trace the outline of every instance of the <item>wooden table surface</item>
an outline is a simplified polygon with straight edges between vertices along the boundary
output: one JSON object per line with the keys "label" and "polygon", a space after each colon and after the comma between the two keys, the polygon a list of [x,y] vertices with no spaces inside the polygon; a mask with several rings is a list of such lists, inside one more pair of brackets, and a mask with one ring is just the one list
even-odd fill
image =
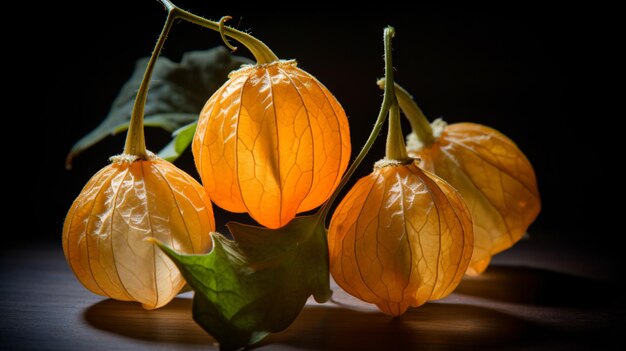
{"label": "wooden table surface", "polygon": [[[402,350],[447,349],[481,350],[486,349],[624,349],[624,302],[608,263],[601,259],[602,254],[591,255],[583,249],[565,248],[546,241],[529,239],[495,258],[494,263],[482,277],[465,278],[455,293],[444,299],[410,310],[400,318],[392,319],[378,312],[376,308],[352,298],[334,285],[334,303],[320,304],[310,301],[295,322],[286,331],[271,335],[255,348],[261,350]],[[191,317],[191,293],[183,294],[165,307],[155,311],[145,311],[138,304],[115,301],[91,294],[80,285],[65,263],[60,245],[42,245],[29,248],[4,249],[0,261],[0,349],[46,350],[216,350],[215,340],[194,323]]]}

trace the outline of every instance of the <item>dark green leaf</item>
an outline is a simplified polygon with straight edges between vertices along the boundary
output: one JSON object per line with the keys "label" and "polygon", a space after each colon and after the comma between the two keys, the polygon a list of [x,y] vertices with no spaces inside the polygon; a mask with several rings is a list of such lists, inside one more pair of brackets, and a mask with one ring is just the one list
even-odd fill
{"label": "dark green leaf", "polygon": [[282,229],[270,229],[229,222],[228,227],[236,240],[230,240],[218,233],[212,233],[213,251],[204,255],[188,255],[180,254],[158,242],[160,248],[169,255],[179,268],[188,283],[195,291],[193,307],[193,316],[196,322],[219,341],[221,349],[230,350],[250,345],[262,339],[270,333],[281,331],[288,327],[298,315],[311,293],[318,302],[326,302],[330,297],[328,257],[326,231],[318,216],[296,217]]}
{"label": "dark green leaf", "polygon": [[158,156],[162,158],[171,162],[174,162],[191,143],[197,126],[197,121],[189,124],[174,131],[172,134],[173,139],[158,153]]}
{"label": "dark green leaf", "polygon": [[[145,109],[145,125],[162,128],[171,132],[196,120],[200,111],[208,99],[227,79],[228,73],[251,61],[243,57],[231,55],[223,46],[203,51],[196,51],[185,53],[180,63],[174,62],[164,57],[160,57],[155,66]],[[66,165],[71,166],[72,159],[81,152],[108,136],[118,133],[127,129],[136,93],[138,89],[148,62],[148,58],[142,58],[136,62],[135,68],[129,80],[124,85],[113,103],[109,112],[104,121],[92,131],[78,141],[72,148],[67,158]]]}

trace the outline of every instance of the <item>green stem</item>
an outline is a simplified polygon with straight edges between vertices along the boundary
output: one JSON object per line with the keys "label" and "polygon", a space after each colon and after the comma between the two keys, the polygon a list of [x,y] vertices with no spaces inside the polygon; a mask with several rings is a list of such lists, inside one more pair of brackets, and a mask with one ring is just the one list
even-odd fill
{"label": "green stem", "polygon": [[224,34],[238,41],[248,48],[255,58],[258,64],[263,64],[273,62],[278,60],[278,57],[261,41],[246,33],[227,26],[220,26],[220,22],[211,21],[181,9],[175,5],[169,0],[158,0],[165,6],[168,11],[173,14],[175,18],[179,18],[195,24]]}
{"label": "green stem", "polygon": [[417,137],[424,145],[428,145],[434,141],[433,131],[428,120],[411,95],[406,90],[396,83],[395,86],[395,91],[400,108],[408,120],[413,130]]}
{"label": "green stem", "polygon": [[391,40],[395,33],[394,28],[389,26],[384,31],[384,41],[385,53],[384,57],[385,65],[385,81],[383,101],[377,118],[373,128],[366,142],[357,156],[341,180],[340,183],[330,197],[317,213],[322,223],[325,223],[329,211],[332,205],[341,191],[345,186],[370,150],[379,134],[385,121],[390,108],[394,101],[392,100],[393,92],[393,68],[391,52],[392,51]]}
{"label": "green stem", "polygon": [[[385,158],[389,160],[396,160],[403,161],[408,159],[407,153],[401,126],[400,117],[400,113],[398,103],[395,92],[394,75],[393,69],[390,69],[385,76],[384,85],[385,95],[390,100],[391,104],[389,110],[389,114],[388,133],[386,143],[386,153]],[[385,45],[385,56],[391,63],[392,48],[390,42],[389,45]],[[389,31],[391,32],[391,37],[393,37],[395,33],[392,27]]]}
{"label": "green stem", "polygon": [[390,106],[389,113],[388,134],[386,144],[386,153],[385,158],[389,160],[406,161],[408,157],[400,120],[400,111],[397,102],[394,98],[394,103]]}
{"label": "green stem", "polygon": [[151,79],[155,64],[165,42],[169,32],[175,19],[171,10],[168,9],[168,15],[164,26],[155,46],[147,66],[135,99],[128,130],[125,146],[124,153],[137,156],[142,159],[146,159],[147,155],[145,143],[144,128],[143,119],[148,90],[149,83]]}
{"label": "green stem", "polygon": [[255,57],[259,64],[267,63],[277,61],[278,57],[263,43],[257,39],[245,33],[229,27],[224,26],[223,23],[214,22],[195,15],[181,9],[168,0],[158,0],[164,5],[168,13],[166,21],[152,53],[136,96],[129,125],[124,151],[125,154],[137,156],[141,159],[147,159],[147,153],[145,144],[144,125],[144,110],[147,98],[149,85],[156,62],[166,40],[169,32],[175,20],[179,18],[219,32],[239,41],[249,49]]}

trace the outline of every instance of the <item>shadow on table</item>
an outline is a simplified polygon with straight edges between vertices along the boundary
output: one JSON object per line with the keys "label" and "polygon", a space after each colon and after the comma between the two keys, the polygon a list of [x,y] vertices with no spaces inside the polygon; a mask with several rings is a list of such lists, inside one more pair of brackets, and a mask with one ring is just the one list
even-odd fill
{"label": "shadow on table", "polygon": [[192,320],[192,300],[187,298],[175,298],[167,305],[159,309],[150,311],[143,309],[139,303],[123,302],[109,299],[96,303],[84,311],[84,319],[93,327],[120,335],[137,339],[165,343],[201,345],[209,345],[216,343],[214,339]]}
{"label": "shadow on table", "polygon": [[393,319],[378,312],[365,312],[331,306],[308,306],[290,328],[285,332],[271,335],[261,344],[286,344],[299,348],[315,350],[319,349],[342,350],[400,350],[440,348],[449,349],[462,348],[482,349],[495,346],[520,345],[520,341],[531,342],[553,331],[510,315],[477,306],[441,303],[430,303],[416,309],[409,309],[403,316]]}
{"label": "shadow on table", "polygon": [[480,297],[491,300],[532,305],[563,307],[589,307],[607,302],[616,297],[617,284],[538,268],[510,266],[491,266],[479,277],[465,277],[454,293]]}
{"label": "shadow on table", "polygon": [[[286,331],[270,335],[256,347],[270,345],[279,349],[281,345],[302,349],[359,350],[415,349],[436,347],[448,349],[465,348],[483,349],[492,347],[534,345],[543,343],[546,338],[551,342],[566,340],[571,336],[514,316],[479,306],[443,303],[429,303],[419,308],[408,310],[403,316],[393,319],[381,313],[333,303],[322,305],[307,306],[296,320]],[[139,304],[107,300],[91,305],[84,313],[85,320],[93,327],[130,338],[167,344],[212,346],[216,342],[192,320],[191,311],[192,299],[176,298],[168,305],[158,310],[146,311]],[[515,284],[507,289],[514,290],[526,285],[525,280],[532,280],[525,275],[533,275],[528,272],[507,267],[496,267],[491,269],[478,281],[462,284],[462,293],[477,294],[496,289],[495,298],[504,298],[509,291],[497,286],[501,284]],[[520,276],[525,278],[517,282]]]}
{"label": "shadow on table", "polygon": [[[405,349],[434,346],[454,347],[511,345],[524,338],[540,335],[546,331],[528,322],[506,314],[475,306],[439,303],[431,303],[416,309],[411,309],[400,318],[393,319],[380,313],[361,311],[332,304],[307,306],[293,324],[286,331],[268,336],[258,347],[269,344],[278,345],[282,344],[304,349],[378,350],[385,349]],[[203,331],[191,318],[191,299],[177,298],[159,310],[146,311],[138,304],[109,300],[104,300],[89,307],[84,313],[85,320],[93,327],[130,338],[169,344],[210,346],[215,343],[214,339]]]}

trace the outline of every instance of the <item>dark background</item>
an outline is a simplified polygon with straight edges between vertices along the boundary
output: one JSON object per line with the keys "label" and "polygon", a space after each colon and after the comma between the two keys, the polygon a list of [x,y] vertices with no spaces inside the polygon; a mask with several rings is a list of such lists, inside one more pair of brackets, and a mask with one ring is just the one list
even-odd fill
{"label": "dark background", "polygon": [[[609,165],[620,160],[612,154],[619,142],[612,137],[611,116],[601,113],[601,103],[589,109],[589,98],[605,87],[593,83],[593,77],[607,74],[600,38],[591,31],[604,21],[596,13],[585,9],[573,15],[558,8],[492,8],[488,10],[422,7],[415,11],[398,7],[386,10],[378,6],[343,13],[321,5],[306,11],[283,12],[288,5],[232,6],[214,3],[178,0],[177,5],[213,20],[227,14],[235,17],[228,24],[258,36],[281,58],[298,58],[299,66],[317,77],[336,95],[350,117],[353,157],[363,144],[378,113],[382,95],[373,82],[383,74],[382,29],[389,24],[395,26],[394,61],[396,80],[412,93],[431,120],[442,115],[448,122],[472,121],[496,128],[514,140],[534,165],[543,202],[543,211],[529,230],[532,236],[548,238],[587,250],[604,250],[607,258],[616,256],[619,245],[612,245],[622,230],[615,226],[621,210],[608,200],[618,198],[622,188]],[[59,242],[65,213],[90,176],[106,164],[109,156],[123,151],[124,135],[109,138],[77,157],[72,172],[64,169],[64,158],[73,143],[101,122],[123,83],[129,78],[135,60],[150,53],[165,18],[163,7],[153,0],[139,0],[118,5],[94,4],[98,9],[79,8],[79,13],[66,12],[67,8],[44,5],[21,37],[12,58],[17,65],[26,64],[31,75],[17,93],[28,100],[17,119],[39,150],[23,158],[26,187],[16,199],[17,215],[29,229],[11,236],[19,246],[37,241]],[[218,33],[182,22],[174,26],[162,54],[177,61],[185,51],[210,48],[222,44]],[[365,175],[384,152],[384,134],[356,175]],[[161,130],[148,130],[147,146],[157,152],[170,136]],[[191,156],[188,152],[178,165],[196,176]],[[231,218],[225,212],[217,212],[218,227]],[[243,47],[237,54],[252,57]]]}

